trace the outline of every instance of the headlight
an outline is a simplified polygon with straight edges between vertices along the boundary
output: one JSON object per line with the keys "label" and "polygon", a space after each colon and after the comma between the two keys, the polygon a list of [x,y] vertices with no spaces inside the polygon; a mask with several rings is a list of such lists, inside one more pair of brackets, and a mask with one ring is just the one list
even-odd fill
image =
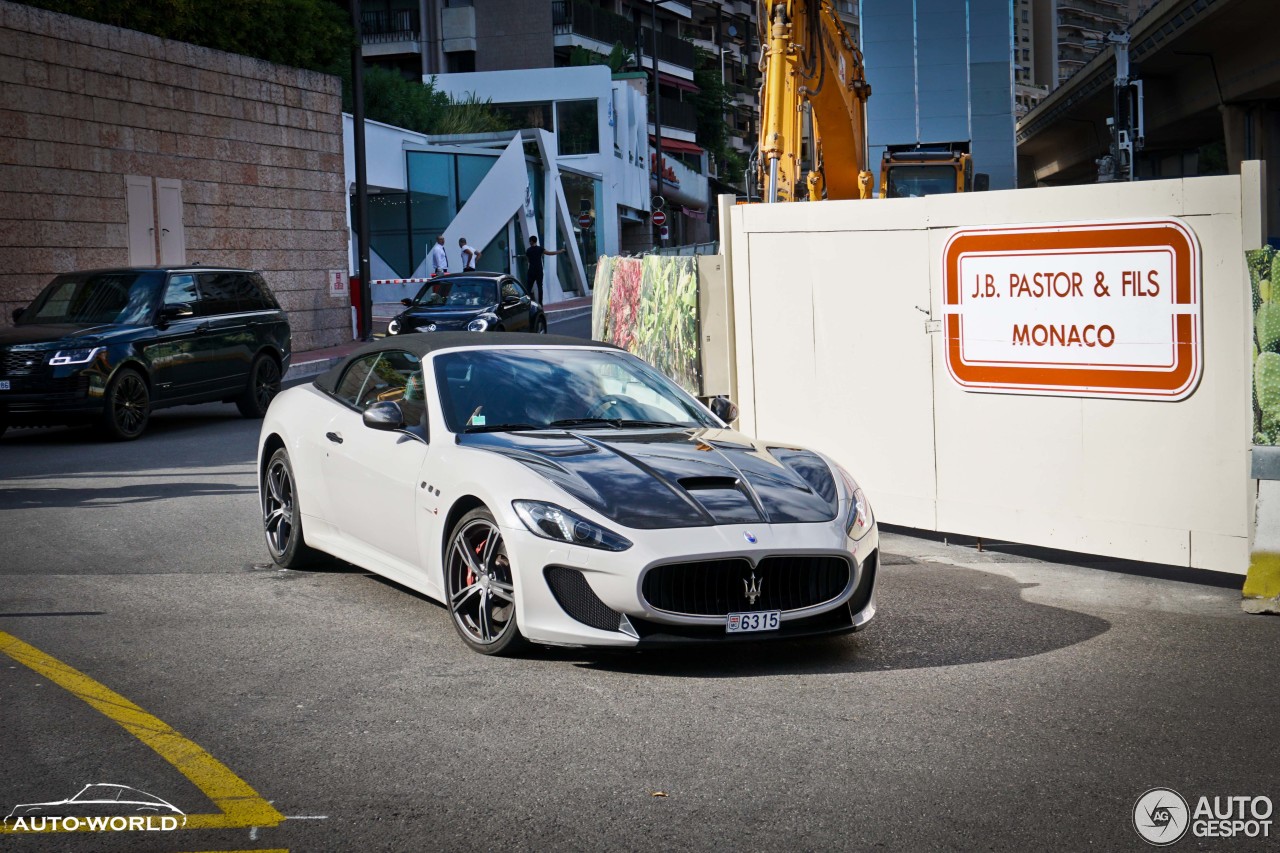
{"label": "headlight", "polygon": [[416,331],[421,332],[435,332],[437,328],[436,324],[432,323],[422,326],[416,327]]}
{"label": "headlight", "polygon": [[626,539],[553,504],[523,500],[513,501],[513,507],[526,527],[536,535],[561,542],[612,551],[622,551],[631,547],[632,543]]}
{"label": "headlight", "polygon": [[835,465],[836,472],[844,482],[846,493],[850,495],[851,502],[846,519],[846,529],[850,538],[856,541],[861,539],[871,528],[875,524],[873,513],[868,499],[863,491],[849,473],[839,466]]}
{"label": "headlight", "polygon": [[486,331],[490,324],[488,320],[482,317],[478,317],[472,321],[466,326],[467,331],[480,332]]}
{"label": "headlight", "polygon": [[393,319],[388,323],[387,332],[390,335],[395,335],[399,333],[401,326],[399,319]]}
{"label": "headlight", "polygon": [[61,365],[84,364],[93,360],[104,348],[99,347],[56,351],[50,359],[49,365]]}

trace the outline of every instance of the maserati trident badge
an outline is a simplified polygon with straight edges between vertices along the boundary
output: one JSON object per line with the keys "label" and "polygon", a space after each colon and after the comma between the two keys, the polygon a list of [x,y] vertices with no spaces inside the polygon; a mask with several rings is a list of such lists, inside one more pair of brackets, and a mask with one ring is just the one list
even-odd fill
{"label": "maserati trident badge", "polygon": [[746,531],[748,532],[744,532],[744,537],[748,543],[754,544],[757,542],[757,538],[752,532]]}
{"label": "maserati trident badge", "polygon": [[750,584],[747,579],[743,580],[745,594],[749,605],[754,605],[761,595],[761,590],[763,578],[757,578],[753,570],[751,574]]}

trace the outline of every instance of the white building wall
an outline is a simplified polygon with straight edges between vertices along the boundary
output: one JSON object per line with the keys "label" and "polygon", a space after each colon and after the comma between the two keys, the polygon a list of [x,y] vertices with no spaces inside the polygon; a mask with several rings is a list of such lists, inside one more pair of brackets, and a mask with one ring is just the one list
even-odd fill
{"label": "white building wall", "polygon": [[[621,81],[613,81],[609,69],[604,66],[528,69],[436,75],[434,79],[437,89],[457,98],[471,95],[497,103],[523,103],[596,99],[600,153],[557,157],[564,166],[601,176],[603,211],[597,211],[597,218],[605,221],[601,249],[604,254],[615,255],[619,250],[620,206],[647,211],[647,139],[645,135],[647,104],[644,95]],[[617,135],[618,151],[614,151],[615,134],[611,119],[625,124]],[[610,110],[616,99],[619,109]]]}
{"label": "white building wall", "polygon": [[[1126,558],[1242,573],[1248,568],[1255,482],[1250,479],[1252,305],[1243,252],[1261,243],[1259,175],[1255,166],[1246,175],[882,200],[735,206],[727,218],[736,342],[737,397],[743,430],[764,438],[801,442],[832,455],[861,481],[881,522]],[[937,320],[943,316],[941,250],[955,228],[1176,216],[1193,230],[1201,247],[1203,375],[1194,393],[1179,402],[992,394],[966,392],[948,374]]]}

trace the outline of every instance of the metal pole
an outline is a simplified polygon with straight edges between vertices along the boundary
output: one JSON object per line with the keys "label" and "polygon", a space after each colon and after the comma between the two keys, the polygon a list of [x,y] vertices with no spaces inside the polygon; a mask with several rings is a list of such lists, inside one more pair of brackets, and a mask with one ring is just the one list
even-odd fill
{"label": "metal pole", "polygon": [[356,176],[356,208],[352,211],[357,233],[357,254],[360,294],[360,318],[359,339],[367,341],[372,339],[372,305],[368,216],[368,194],[366,160],[363,74],[361,0],[352,0],[351,7],[352,21],[356,36],[355,43],[352,49],[353,131],[354,150],[353,154]]}
{"label": "metal pole", "polygon": [[651,54],[653,73],[654,95],[655,151],[655,168],[657,183],[657,195],[662,196],[664,192],[663,170],[662,128],[659,84],[657,10],[658,0],[651,0]]}

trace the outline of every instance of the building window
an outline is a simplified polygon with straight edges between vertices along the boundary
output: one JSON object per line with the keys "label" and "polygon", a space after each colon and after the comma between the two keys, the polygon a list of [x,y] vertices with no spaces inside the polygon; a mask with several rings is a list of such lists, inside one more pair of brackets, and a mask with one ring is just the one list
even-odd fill
{"label": "building window", "polygon": [[599,133],[597,100],[588,100],[556,102],[556,131],[558,139],[558,152],[561,156],[591,154],[599,153]]}

